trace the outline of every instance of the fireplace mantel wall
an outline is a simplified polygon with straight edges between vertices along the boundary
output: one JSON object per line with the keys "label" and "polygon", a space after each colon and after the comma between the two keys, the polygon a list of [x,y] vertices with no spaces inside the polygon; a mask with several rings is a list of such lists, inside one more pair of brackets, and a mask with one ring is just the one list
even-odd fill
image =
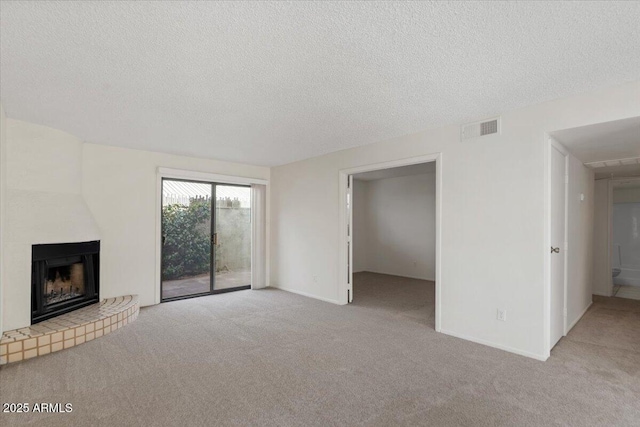
{"label": "fireplace mantel wall", "polygon": [[6,182],[6,148],[7,142],[6,133],[6,116],[1,103],[0,104],[0,332],[4,332],[3,286],[5,282],[3,278],[4,274],[4,258],[3,254],[4,244],[4,234],[6,229],[5,224],[5,204]]}
{"label": "fireplace mantel wall", "polygon": [[59,243],[101,240],[99,230],[82,196],[82,141],[71,135],[61,131],[16,120],[6,119],[7,143],[6,216],[4,238],[3,329],[8,330],[29,326],[31,309],[31,252],[33,244]]}

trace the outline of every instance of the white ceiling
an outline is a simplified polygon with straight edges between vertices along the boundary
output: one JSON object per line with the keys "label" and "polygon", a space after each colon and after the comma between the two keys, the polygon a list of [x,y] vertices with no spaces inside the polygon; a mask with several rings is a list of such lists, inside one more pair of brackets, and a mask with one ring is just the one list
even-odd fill
{"label": "white ceiling", "polygon": [[593,169],[597,179],[640,175],[640,116],[625,119],[557,131],[550,134],[578,159]]}
{"label": "white ceiling", "polygon": [[435,173],[436,168],[435,162],[430,162],[418,164],[392,168],[354,174],[354,179],[366,181],[399,177],[431,173]]}
{"label": "white ceiling", "polygon": [[553,137],[563,145],[577,158],[585,163],[601,162],[609,160],[626,159],[640,157],[640,116],[626,119],[596,124],[563,130],[550,133]]}
{"label": "white ceiling", "polygon": [[169,2],[25,1],[0,4],[0,98],[8,116],[63,129],[89,142],[267,165],[276,165],[447,124],[461,123],[495,115],[501,111],[640,79],[640,2]]}

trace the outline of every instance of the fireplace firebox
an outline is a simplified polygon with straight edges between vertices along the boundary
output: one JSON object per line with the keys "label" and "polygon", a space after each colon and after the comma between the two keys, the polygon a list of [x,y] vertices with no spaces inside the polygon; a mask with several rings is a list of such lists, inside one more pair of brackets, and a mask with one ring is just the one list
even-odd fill
{"label": "fireplace firebox", "polygon": [[31,323],[34,324],[51,318],[98,302],[99,298],[99,264],[100,242],[95,240],[90,242],[55,244],[33,245],[32,250],[32,310]]}

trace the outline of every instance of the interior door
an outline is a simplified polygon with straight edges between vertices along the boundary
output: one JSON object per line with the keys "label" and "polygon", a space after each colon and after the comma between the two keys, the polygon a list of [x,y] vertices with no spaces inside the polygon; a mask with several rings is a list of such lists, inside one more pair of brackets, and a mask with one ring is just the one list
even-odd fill
{"label": "interior door", "polygon": [[251,229],[251,188],[246,186],[222,184],[215,184],[215,196],[216,202],[214,216],[214,273],[213,292],[250,288],[251,282]]}
{"label": "interior door", "polygon": [[566,255],[565,236],[566,221],[565,217],[566,201],[566,156],[552,145],[551,150],[551,177],[550,181],[551,187],[550,191],[551,197],[551,225],[550,229],[551,235],[551,296],[550,343],[552,348],[564,334],[565,324],[565,259]]}
{"label": "interior door", "polygon": [[164,179],[162,183],[162,281],[161,288],[163,301],[211,293],[212,288],[212,241],[211,237],[212,221],[211,201],[213,197],[213,188],[211,183]]}
{"label": "interior door", "polygon": [[347,299],[348,303],[353,302],[353,225],[353,176],[349,174],[347,184],[346,200],[347,212],[347,284],[348,294]]}

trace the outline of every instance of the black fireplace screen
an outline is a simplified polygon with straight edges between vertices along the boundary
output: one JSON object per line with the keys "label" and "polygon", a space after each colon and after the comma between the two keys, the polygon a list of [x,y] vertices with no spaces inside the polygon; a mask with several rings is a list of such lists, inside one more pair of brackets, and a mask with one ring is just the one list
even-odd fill
{"label": "black fireplace screen", "polygon": [[32,324],[97,302],[99,293],[99,255],[100,245],[98,241],[89,242],[46,245],[34,245],[32,255],[33,264],[32,271]]}

